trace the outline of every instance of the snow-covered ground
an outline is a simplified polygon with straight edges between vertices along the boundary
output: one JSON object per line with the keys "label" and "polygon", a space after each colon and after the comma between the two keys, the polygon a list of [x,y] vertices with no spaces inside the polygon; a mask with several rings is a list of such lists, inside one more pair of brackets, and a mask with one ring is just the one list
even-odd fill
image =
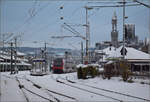
{"label": "snow-covered ground", "polygon": [[[19,72],[19,74],[11,75],[10,76],[10,72],[0,73],[0,101],[3,102],[13,101],[16,102],[23,102],[21,101],[28,102],[38,101],[43,102],[50,101],[54,102],[63,101],[86,101],[84,102],[95,101],[111,101],[115,102],[120,101],[130,101],[135,102],[150,101],[150,86],[148,83],[150,83],[149,79],[135,79],[133,78],[134,83],[123,82],[120,77],[114,77],[109,80],[107,79],[103,79],[100,77],[95,77],[97,78],[83,80],[81,79],[77,79],[77,73],[59,74],[51,74],[43,76],[30,76],[30,72],[26,71]],[[148,84],[141,84],[141,82],[147,83]]]}

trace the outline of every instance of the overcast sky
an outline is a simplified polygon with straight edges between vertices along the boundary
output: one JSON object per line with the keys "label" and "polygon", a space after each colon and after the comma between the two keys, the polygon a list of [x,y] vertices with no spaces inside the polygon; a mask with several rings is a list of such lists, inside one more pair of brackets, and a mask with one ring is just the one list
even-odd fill
{"label": "overcast sky", "polygon": [[[96,3],[98,2],[93,3],[89,1],[81,1],[81,0],[68,2],[67,0],[60,1],[44,0],[25,0],[1,0],[1,15],[0,13],[1,20],[0,18],[1,26],[1,33],[14,33],[15,35],[22,34],[23,34],[21,38],[23,43],[19,46],[27,46],[32,47],[43,46],[42,42],[47,42],[53,44],[47,46],[51,47],[68,48],[76,49],[76,48],[80,49],[80,42],[83,41],[85,45],[85,41],[80,38],[76,38],[56,39],[51,39],[51,36],[69,35],[73,35],[72,33],[64,29],[61,29],[61,25],[65,22],[71,24],[85,24],[85,10],[84,6],[87,5],[91,6],[92,5],[114,5],[109,2],[105,3]],[[91,46],[94,47],[96,42],[106,41],[110,41],[110,37],[112,28],[111,21],[114,11],[116,11],[118,22],[119,40],[122,40],[122,8],[100,8],[98,9],[93,9],[88,12],[89,15],[88,18],[90,25]],[[143,6],[136,6],[134,7],[126,7],[126,16],[128,16],[128,19],[126,19],[125,23],[135,24],[135,31],[136,35],[138,35],[140,40],[143,40],[150,35],[149,33],[150,17],[150,10],[147,8]],[[85,27],[77,26],[73,26],[73,29],[74,28],[84,36],[85,36]],[[139,0],[145,3],[150,5],[150,0]],[[31,42],[36,41],[37,41],[42,43],[35,44]],[[62,20],[59,18],[61,17],[65,18]],[[61,6],[63,6],[63,9],[60,9]],[[103,1],[105,0],[101,0],[99,1]],[[109,1],[111,0],[107,0],[105,1]],[[114,1],[118,1],[120,0],[116,0]],[[132,0],[127,0],[130,1]]]}

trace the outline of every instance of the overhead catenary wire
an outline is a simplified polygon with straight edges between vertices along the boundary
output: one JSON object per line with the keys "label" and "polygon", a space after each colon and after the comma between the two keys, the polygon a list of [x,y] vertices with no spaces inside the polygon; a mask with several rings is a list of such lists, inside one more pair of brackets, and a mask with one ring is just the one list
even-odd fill
{"label": "overhead catenary wire", "polygon": [[[58,23],[59,20],[57,19],[47,25],[41,27],[40,29],[36,30],[36,32],[30,32],[31,33],[35,33],[41,31],[46,28],[50,25],[54,26],[54,25]],[[38,14],[38,11],[39,13],[42,9],[46,8],[44,7],[49,5],[49,3],[47,4],[44,6],[43,6],[37,10],[34,16],[32,16],[28,19],[29,21],[27,22],[30,22],[30,18],[31,19],[36,15]],[[29,29],[25,29],[22,34],[22,35],[26,33],[28,31],[30,30]],[[52,14],[53,16],[55,15],[53,14]],[[55,11],[54,13],[56,13]],[[57,10],[58,12],[58,9]]]}
{"label": "overhead catenary wire", "polygon": [[[105,6],[101,5],[97,5],[99,6],[87,6],[93,8],[97,8],[110,7],[110,8],[115,7],[123,7],[123,5],[103,5]],[[141,4],[127,4],[129,5],[125,5],[129,7],[130,6],[141,6]]]}
{"label": "overhead catenary wire", "polygon": [[65,25],[69,28],[71,29],[68,31],[72,30],[70,31],[75,33],[72,33],[78,36],[80,36],[84,39],[86,38],[84,37],[77,31],[69,25],[66,23],[63,24]]}
{"label": "overhead catenary wire", "polygon": [[[31,21],[35,16],[39,14],[40,10],[41,11],[48,6],[51,2],[50,2],[47,4],[41,7],[36,11],[34,10],[36,10],[37,0],[35,0],[33,5],[32,8],[28,9],[31,10],[29,18],[28,18],[24,21],[22,25],[16,27],[13,31],[13,32],[17,32],[19,30],[23,27],[30,22],[31,22]],[[22,37],[27,30],[25,30],[20,34]],[[14,36],[16,35],[17,36],[15,33]]]}
{"label": "overhead catenary wire", "polygon": [[[28,32],[31,33],[29,34],[36,33],[38,32],[38,33],[49,27],[51,24],[51,27],[58,23],[60,20],[60,19],[56,17],[56,20],[54,20],[51,22],[43,26],[42,26],[36,30],[34,31],[32,28],[32,32]],[[58,8],[57,8],[56,12],[52,12],[54,13],[50,15],[53,15],[51,17],[55,16],[55,14],[59,12],[59,8]],[[29,29],[27,29],[23,32],[25,32],[29,31]],[[61,2],[61,4],[58,6],[59,7],[63,4]]]}
{"label": "overhead catenary wire", "polygon": [[[50,2],[45,5],[41,7],[40,7],[36,12],[34,8],[34,14],[32,14],[32,17],[30,14],[29,18],[28,18],[20,25],[15,28],[14,28],[13,32],[15,32],[19,30],[28,23],[37,15],[38,15],[40,11],[44,10],[51,2]],[[30,7],[29,11],[31,9]],[[36,1],[37,1],[38,0],[36,0]],[[34,1],[34,3],[35,3],[35,2]],[[34,6],[34,5],[33,4],[33,6]]]}
{"label": "overhead catenary wire", "polygon": [[[98,3],[96,4],[113,4],[121,2],[119,1],[99,1],[95,2],[96,1],[92,2],[87,2],[90,4],[94,3],[94,4]],[[128,1],[125,3],[134,3],[132,1]]]}

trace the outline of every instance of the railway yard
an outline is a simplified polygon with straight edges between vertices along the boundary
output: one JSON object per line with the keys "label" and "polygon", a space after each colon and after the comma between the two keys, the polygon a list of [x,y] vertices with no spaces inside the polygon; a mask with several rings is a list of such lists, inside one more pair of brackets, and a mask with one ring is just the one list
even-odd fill
{"label": "railway yard", "polygon": [[[98,101],[125,102],[130,101],[133,102],[149,102],[150,100],[150,81],[147,79],[138,79],[140,78],[133,79],[134,81],[133,83],[123,82],[121,78],[117,77],[112,77],[110,80],[106,79],[102,79],[102,76],[91,79],[84,80],[82,79],[77,79],[77,74],[76,72],[72,73],[62,74],[51,74],[43,76],[30,76],[30,72],[28,71],[21,71],[23,72],[19,72],[19,74],[15,75],[10,75],[10,73],[6,72],[5,73],[1,73],[1,82],[0,98],[2,102],[14,101],[19,102],[23,101],[24,102],[31,102],[36,101],[45,102],[49,101],[50,102],[57,102],[66,101],[73,102],[73,101],[77,102],[85,101],[83,102],[92,101]],[[141,84],[141,80],[143,83],[145,84]]]}
{"label": "railway yard", "polygon": [[0,16],[1,25],[0,30],[0,102],[150,102],[150,0],[0,0]]}

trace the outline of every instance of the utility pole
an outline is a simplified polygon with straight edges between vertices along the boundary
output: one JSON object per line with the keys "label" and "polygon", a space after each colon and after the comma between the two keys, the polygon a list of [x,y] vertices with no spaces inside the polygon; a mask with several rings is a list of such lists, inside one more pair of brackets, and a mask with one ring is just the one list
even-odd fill
{"label": "utility pole", "polygon": [[46,71],[47,65],[48,63],[46,53],[46,48],[47,50],[46,44],[48,43],[45,42],[44,54],[45,60],[45,73]]}
{"label": "utility pole", "polygon": [[[5,34],[2,34],[3,39],[2,42],[3,43],[2,48],[2,54],[6,53],[4,51],[4,45],[5,41],[4,43],[5,39]],[[5,71],[5,65],[3,63],[3,71]]]}
{"label": "utility pole", "polygon": [[125,0],[123,0],[123,61],[125,58],[125,2],[126,4]]}
{"label": "utility pole", "polygon": [[[148,48],[149,54],[150,56],[150,7],[149,9],[149,44]],[[150,5],[150,2],[149,3]]]}
{"label": "utility pole", "polygon": [[88,7],[85,7],[86,11],[86,56],[88,59]]}
{"label": "utility pole", "polygon": [[87,27],[88,33],[88,38],[87,36],[88,40],[88,62],[91,62],[91,54],[89,49],[90,47],[90,25],[89,20],[87,25],[88,29]]}
{"label": "utility pole", "polygon": [[11,73],[9,74],[13,74],[13,50],[12,46],[13,48],[13,43],[11,41],[10,45],[11,43],[11,64],[10,69],[11,67]]}
{"label": "utility pole", "polygon": [[81,42],[81,62],[83,65],[83,42]]}
{"label": "utility pole", "polygon": [[88,64],[89,62],[89,50],[88,52],[89,46],[88,47],[89,42],[88,35],[89,35],[88,28],[88,7],[84,7],[86,8],[86,60]]}
{"label": "utility pole", "polygon": [[85,6],[86,12],[86,60],[89,64],[89,49],[88,51],[89,47],[89,42],[90,36],[89,27],[88,14],[88,10],[93,9],[93,8]]}
{"label": "utility pole", "polygon": [[16,66],[17,60],[17,37],[14,38],[15,42],[15,73],[18,72],[17,65]]}

